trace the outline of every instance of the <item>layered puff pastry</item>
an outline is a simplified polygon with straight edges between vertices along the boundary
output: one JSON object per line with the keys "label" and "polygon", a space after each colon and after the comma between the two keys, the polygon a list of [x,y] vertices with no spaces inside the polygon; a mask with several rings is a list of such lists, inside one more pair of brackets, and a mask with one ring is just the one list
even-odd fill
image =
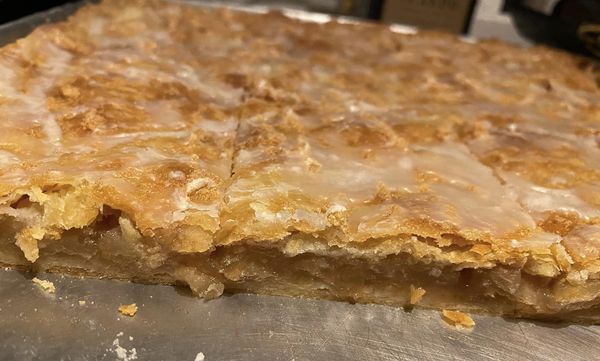
{"label": "layered puff pastry", "polygon": [[13,267],[157,283],[185,284],[201,297],[214,298],[226,291],[299,296],[395,305],[410,304],[412,289],[424,290],[418,306],[519,316],[594,322],[600,320],[600,94],[590,61],[544,47],[519,48],[497,41],[468,42],[442,33],[401,34],[388,26],[340,20],[306,22],[274,12],[260,14],[155,1],[106,0],[98,5],[88,5],[64,22],[39,27],[32,34],[0,49],[0,264]]}

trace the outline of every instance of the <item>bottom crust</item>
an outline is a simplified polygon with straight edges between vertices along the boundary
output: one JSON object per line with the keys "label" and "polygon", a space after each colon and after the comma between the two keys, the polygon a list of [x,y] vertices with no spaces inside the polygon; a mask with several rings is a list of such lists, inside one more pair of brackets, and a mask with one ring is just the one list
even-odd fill
{"label": "bottom crust", "polygon": [[557,301],[553,296],[556,286],[547,279],[523,273],[520,269],[501,266],[490,268],[458,268],[415,259],[410,254],[399,254],[376,258],[351,256],[342,252],[286,254],[279,242],[247,242],[217,247],[204,253],[162,253],[159,248],[146,246],[141,240],[132,241],[115,230],[69,230],[58,240],[40,243],[39,257],[35,263],[29,263],[14,242],[14,233],[20,226],[9,219],[0,224],[4,236],[0,244],[0,264],[32,271],[58,272],[84,276],[119,279],[144,283],[188,285],[195,294],[205,298],[215,298],[226,292],[247,292],[261,294],[304,297],[399,306],[410,305],[411,289],[420,288],[426,291],[417,306],[426,308],[449,309],[528,318],[596,323],[600,320],[600,308],[596,295],[600,294],[597,283],[587,283],[576,289],[569,289],[573,300],[587,299],[592,301],[576,302]]}

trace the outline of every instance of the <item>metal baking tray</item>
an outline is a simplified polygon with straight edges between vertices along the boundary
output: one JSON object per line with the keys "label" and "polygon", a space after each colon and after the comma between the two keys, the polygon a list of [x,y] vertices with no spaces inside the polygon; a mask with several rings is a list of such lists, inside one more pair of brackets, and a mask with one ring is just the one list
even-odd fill
{"label": "metal baking tray", "polygon": [[[0,270],[0,360],[187,360],[191,361],[240,360],[248,361],[261,360],[497,360],[600,360],[600,326],[592,326],[544,323],[473,314],[477,326],[471,331],[459,331],[445,325],[437,311],[415,309],[411,313],[398,308],[327,301],[239,294],[227,295],[215,300],[204,301],[192,296],[188,290],[169,286],[135,284],[118,281],[77,278],[44,273],[37,277],[55,282],[56,294],[48,294],[32,283],[32,275],[12,270]],[[83,3],[78,3],[61,7],[0,26],[0,44],[5,44],[25,35],[40,24],[64,18]],[[140,309],[134,317],[122,316],[117,310],[120,304],[136,303]]]}

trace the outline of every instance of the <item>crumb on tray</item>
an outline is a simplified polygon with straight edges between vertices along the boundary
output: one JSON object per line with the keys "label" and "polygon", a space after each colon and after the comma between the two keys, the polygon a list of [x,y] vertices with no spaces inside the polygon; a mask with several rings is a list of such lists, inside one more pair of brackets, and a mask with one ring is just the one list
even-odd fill
{"label": "crumb on tray", "polygon": [[474,320],[468,315],[460,311],[446,310],[442,310],[442,317],[446,323],[458,328],[472,328],[475,324]]}
{"label": "crumb on tray", "polygon": [[410,295],[409,302],[411,305],[415,305],[419,303],[422,299],[426,292],[423,288],[419,287],[415,287],[412,285],[410,285]]}
{"label": "crumb on tray", "polygon": [[86,301],[84,300],[79,300],[78,302],[80,306],[84,306],[86,303]]}
{"label": "crumb on tray", "polygon": [[112,351],[116,354],[117,358],[117,360],[126,361],[130,361],[139,359],[138,358],[136,348],[133,348],[129,350],[121,346],[118,338],[113,341],[113,347]]}
{"label": "crumb on tray", "polygon": [[56,289],[54,285],[51,281],[43,280],[36,277],[32,278],[32,282],[38,286],[43,290],[48,293],[55,293]]}
{"label": "crumb on tray", "polygon": [[205,359],[204,353],[200,352],[198,353],[197,354],[194,360],[195,361],[204,361]]}
{"label": "crumb on tray", "polygon": [[118,309],[118,311],[122,314],[132,317],[137,313],[138,309],[137,305],[134,303],[126,305],[120,305]]}

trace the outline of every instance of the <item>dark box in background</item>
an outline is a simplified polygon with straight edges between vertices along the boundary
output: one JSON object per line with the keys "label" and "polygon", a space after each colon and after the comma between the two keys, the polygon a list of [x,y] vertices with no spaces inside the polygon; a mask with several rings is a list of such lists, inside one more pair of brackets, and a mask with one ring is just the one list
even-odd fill
{"label": "dark box in background", "polygon": [[383,6],[381,19],[384,21],[412,25],[422,28],[426,28],[443,30],[455,33],[465,33],[468,29],[469,20],[472,14],[475,0],[388,0],[384,2]]}

